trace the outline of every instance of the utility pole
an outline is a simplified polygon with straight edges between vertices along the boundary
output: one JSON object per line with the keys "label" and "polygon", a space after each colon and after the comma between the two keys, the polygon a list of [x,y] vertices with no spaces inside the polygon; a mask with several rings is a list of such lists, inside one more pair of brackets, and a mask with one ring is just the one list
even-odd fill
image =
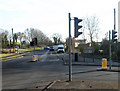
{"label": "utility pole", "polygon": [[13,54],[14,52],[14,37],[13,33],[13,29],[12,27],[12,32],[13,44]]}
{"label": "utility pole", "polygon": [[114,7],[114,30],[116,30],[116,12]]}
{"label": "utility pole", "polygon": [[32,41],[34,48],[34,56],[35,54],[35,38],[33,38]]}
{"label": "utility pole", "polygon": [[72,81],[72,69],[71,56],[71,18],[70,13],[68,14],[69,20],[69,81]]}
{"label": "utility pole", "polygon": [[[116,31],[116,11],[114,7],[114,31]],[[114,45],[116,59],[116,61],[118,57],[117,56],[118,44],[116,40],[116,48]]]}
{"label": "utility pole", "polygon": [[112,62],[111,57],[111,31],[109,29],[109,69],[111,69],[111,60]]}

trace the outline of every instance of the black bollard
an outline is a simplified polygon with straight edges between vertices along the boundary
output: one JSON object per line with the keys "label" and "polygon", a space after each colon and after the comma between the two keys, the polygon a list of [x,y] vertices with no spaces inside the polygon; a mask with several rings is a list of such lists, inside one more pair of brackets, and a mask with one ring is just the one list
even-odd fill
{"label": "black bollard", "polygon": [[76,52],[75,55],[75,62],[78,62],[78,52]]}

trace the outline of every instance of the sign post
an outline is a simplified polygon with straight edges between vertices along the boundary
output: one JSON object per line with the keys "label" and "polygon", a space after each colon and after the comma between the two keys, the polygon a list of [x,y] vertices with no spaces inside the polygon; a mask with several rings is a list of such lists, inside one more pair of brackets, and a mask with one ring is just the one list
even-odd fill
{"label": "sign post", "polygon": [[32,39],[32,40],[34,47],[34,56],[35,54],[35,39]]}

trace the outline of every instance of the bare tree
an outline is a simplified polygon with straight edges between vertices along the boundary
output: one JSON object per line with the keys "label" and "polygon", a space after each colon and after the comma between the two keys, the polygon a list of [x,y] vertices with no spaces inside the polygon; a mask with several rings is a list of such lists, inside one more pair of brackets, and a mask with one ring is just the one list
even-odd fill
{"label": "bare tree", "polygon": [[54,33],[52,36],[53,40],[54,40],[54,44],[60,44],[61,42],[61,38],[62,40],[61,36],[62,35],[58,33]]}
{"label": "bare tree", "polygon": [[96,34],[96,39],[98,44],[98,31]]}
{"label": "bare tree", "polygon": [[14,35],[14,37],[17,43],[18,36],[16,32]]}
{"label": "bare tree", "polygon": [[49,39],[50,38],[46,36],[41,30],[33,28],[28,29],[28,27],[24,32],[25,36],[26,34],[26,39],[30,42],[33,38],[37,38],[37,44],[40,45],[51,45],[52,43],[53,42]]}
{"label": "bare tree", "polygon": [[24,37],[24,33],[18,32],[17,35],[18,35],[18,39],[19,39],[21,44],[20,47],[21,49],[22,45],[22,38]]}
{"label": "bare tree", "polygon": [[25,37],[28,42],[30,42],[32,38],[32,34],[30,30],[30,29],[27,28],[24,32],[24,33],[26,36]]}
{"label": "bare tree", "polygon": [[84,19],[84,27],[86,30],[87,32],[88,30],[88,35],[90,39],[91,45],[93,43],[93,39],[96,35],[97,32],[98,34],[99,29],[99,25],[98,27],[99,22],[97,17],[93,16],[89,17],[88,17]]}

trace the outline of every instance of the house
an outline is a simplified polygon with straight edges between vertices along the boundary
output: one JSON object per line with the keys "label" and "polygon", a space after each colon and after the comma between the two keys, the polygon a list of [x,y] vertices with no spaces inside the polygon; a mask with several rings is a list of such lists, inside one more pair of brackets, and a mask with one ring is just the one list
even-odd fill
{"label": "house", "polygon": [[79,46],[81,43],[81,45],[86,44],[88,43],[86,39],[82,39],[84,40],[75,40],[75,48]]}

